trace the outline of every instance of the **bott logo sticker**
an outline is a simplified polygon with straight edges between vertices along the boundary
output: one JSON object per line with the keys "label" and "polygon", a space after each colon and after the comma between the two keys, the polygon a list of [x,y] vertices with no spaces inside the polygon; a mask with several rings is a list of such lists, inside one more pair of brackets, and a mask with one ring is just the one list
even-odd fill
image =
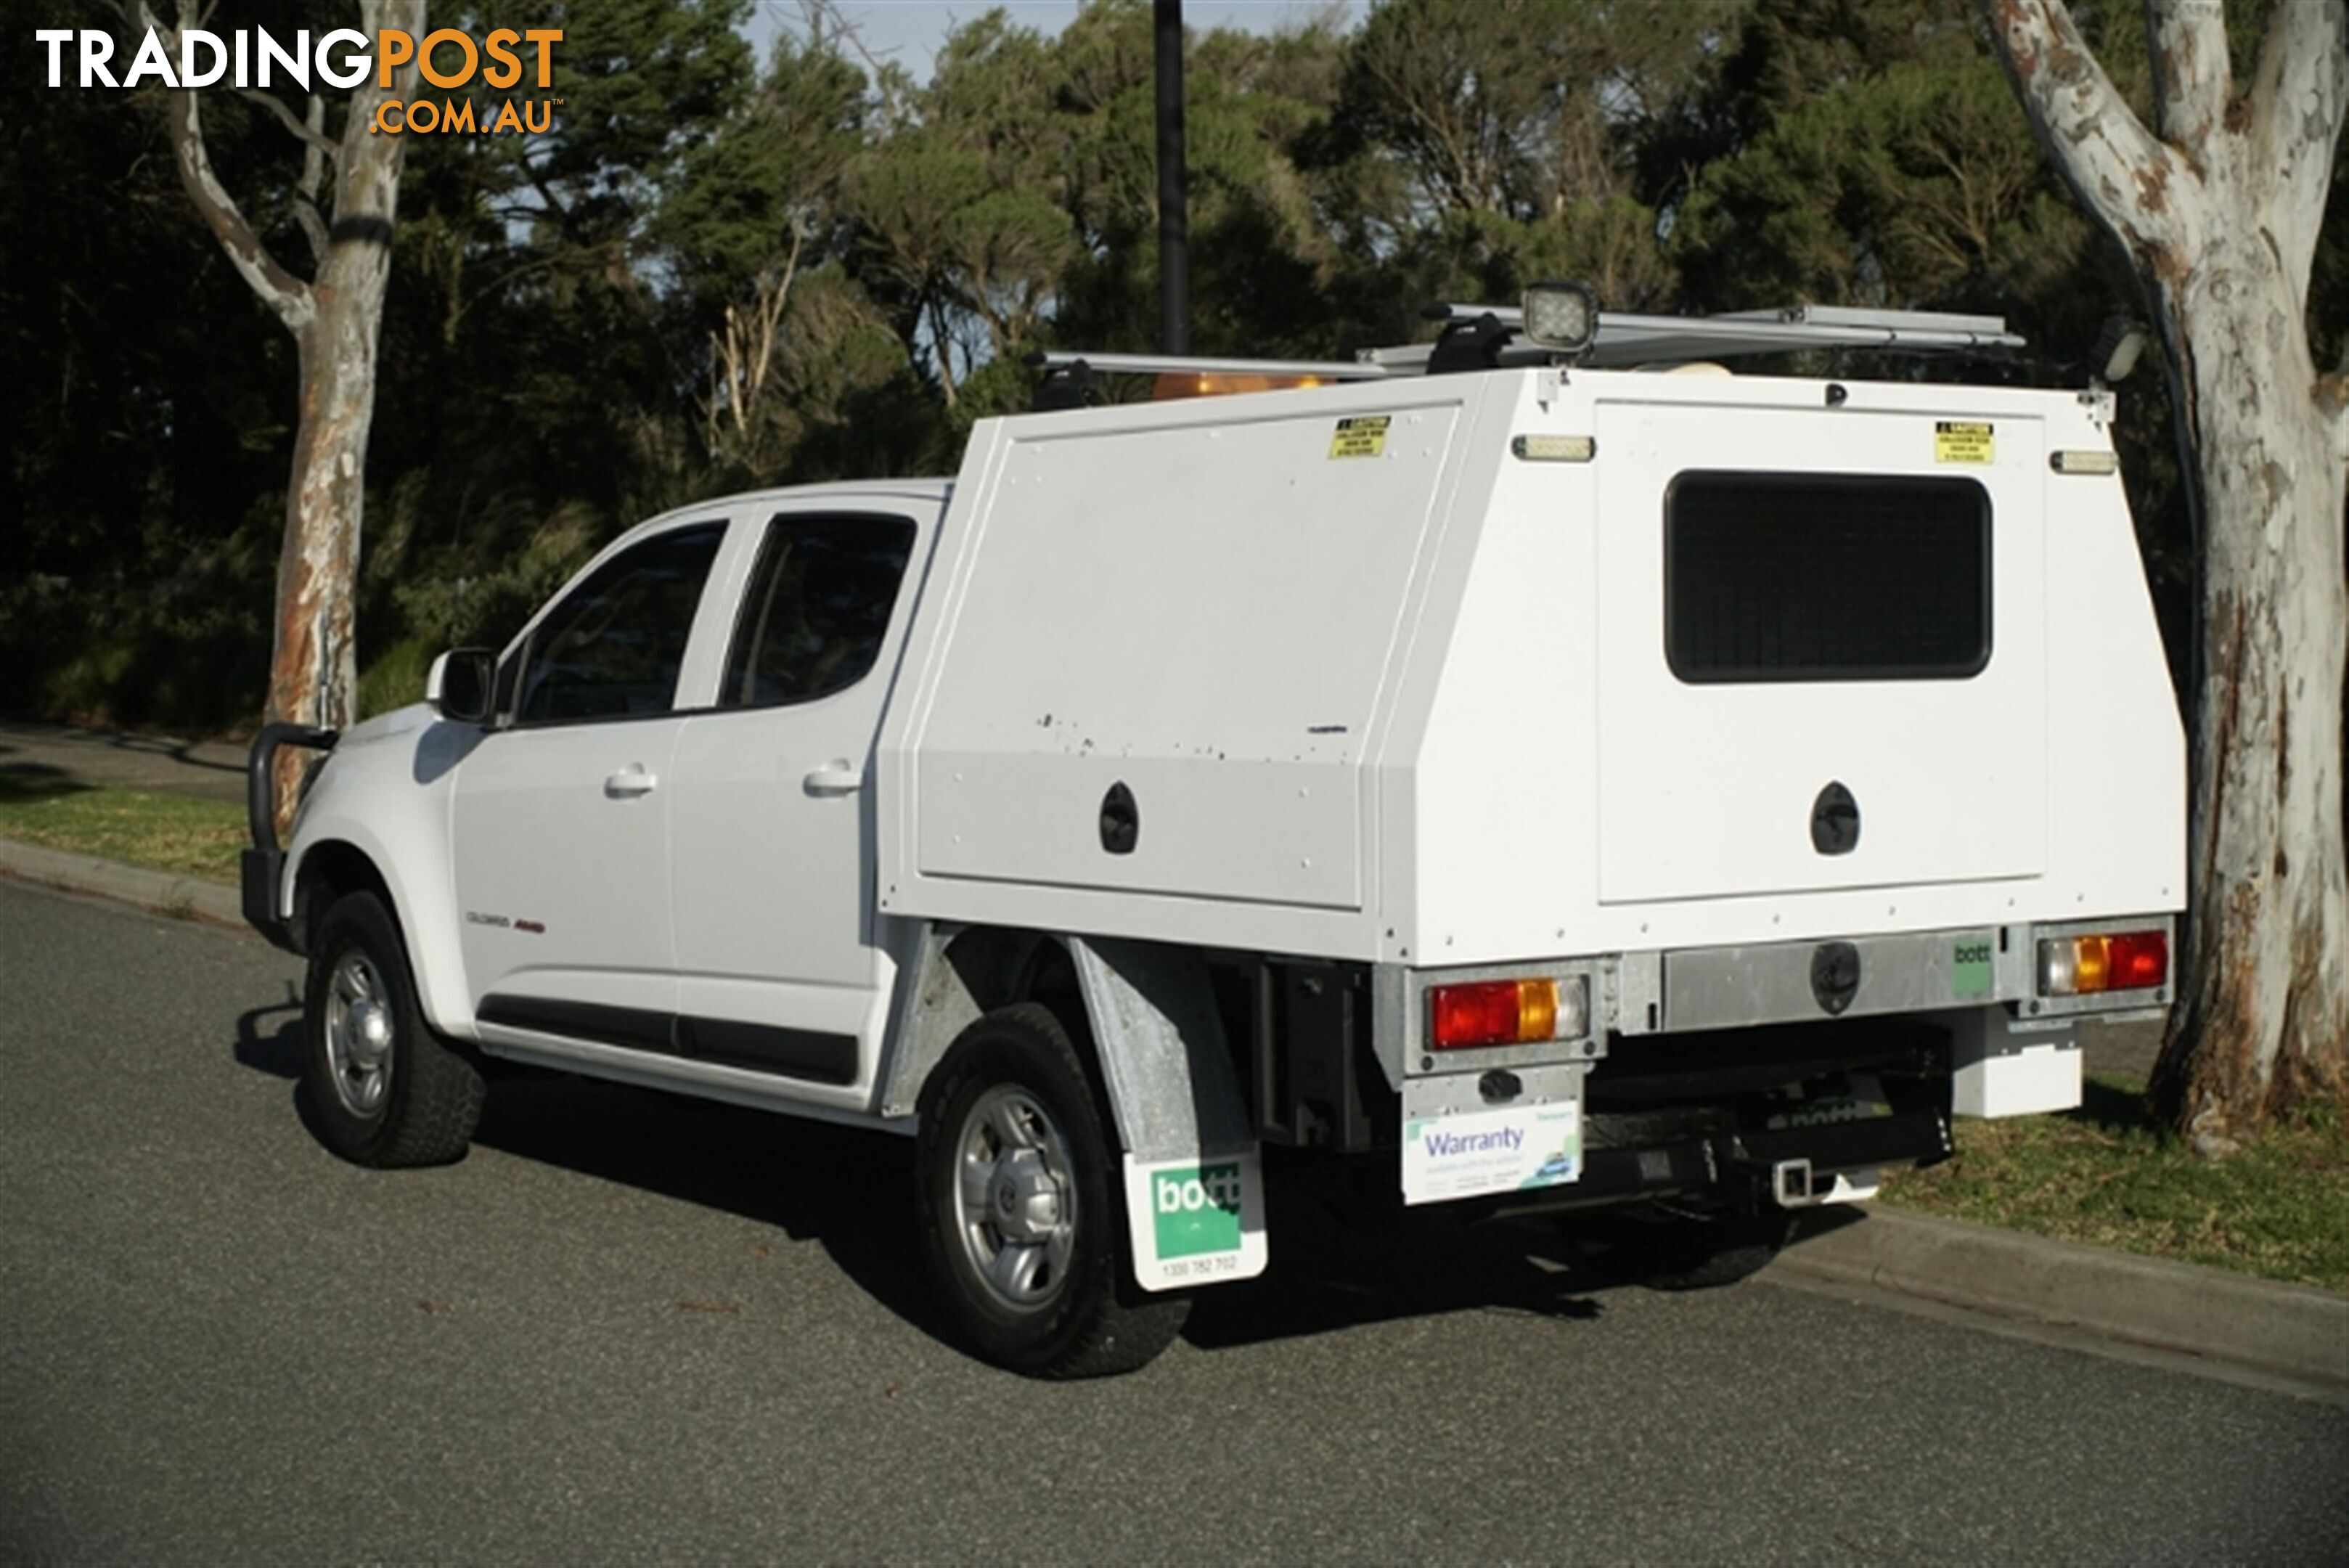
{"label": "bott logo sticker", "polygon": [[1152,1174],[1151,1186],[1157,1256],[1167,1259],[1237,1250],[1241,1241],[1241,1186],[1237,1161],[1225,1161]]}
{"label": "bott logo sticker", "polygon": [[1960,1000],[1989,999],[1993,990],[1993,939],[1989,932],[1971,934],[1956,940],[1951,949],[1951,995]]}
{"label": "bott logo sticker", "polygon": [[1145,1164],[1125,1156],[1126,1192],[1136,1282],[1150,1291],[1247,1278],[1262,1272],[1267,1257],[1259,1157],[1253,1148],[1245,1154]]}

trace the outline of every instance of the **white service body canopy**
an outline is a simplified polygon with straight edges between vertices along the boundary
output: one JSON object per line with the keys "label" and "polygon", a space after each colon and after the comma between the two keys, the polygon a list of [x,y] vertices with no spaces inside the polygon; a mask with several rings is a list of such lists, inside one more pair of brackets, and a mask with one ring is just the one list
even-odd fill
{"label": "white service body canopy", "polygon": [[[1853,381],[1835,406],[1816,380],[1529,369],[999,419],[973,431],[879,742],[879,903],[884,913],[1429,966],[2159,911],[2183,903],[2183,737],[2119,479],[2054,473],[2051,451],[2109,448],[2110,400],[2062,392]],[[1700,472],[1970,478],[1991,506],[1990,657],[1970,678],[1690,684],[1665,658],[1665,505],[1676,479]],[[1831,780],[1857,796],[1866,827],[1851,854],[1822,857],[1808,832],[1815,800]],[[1511,445],[1528,434],[1595,437],[1591,462],[1525,461]],[[1139,811],[1132,853],[1104,850],[1100,812],[1121,783]],[[1945,438],[1951,424],[1992,430],[1987,444]]]}

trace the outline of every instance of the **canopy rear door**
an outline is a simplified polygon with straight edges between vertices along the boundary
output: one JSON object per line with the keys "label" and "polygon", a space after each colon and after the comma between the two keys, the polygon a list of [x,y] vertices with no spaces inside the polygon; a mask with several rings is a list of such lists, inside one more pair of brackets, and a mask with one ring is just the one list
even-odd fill
{"label": "canopy rear door", "polygon": [[2044,435],[2036,420],[1615,401],[1599,405],[1599,894],[1611,903],[1957,882],[2038,875],[2045,852]]}

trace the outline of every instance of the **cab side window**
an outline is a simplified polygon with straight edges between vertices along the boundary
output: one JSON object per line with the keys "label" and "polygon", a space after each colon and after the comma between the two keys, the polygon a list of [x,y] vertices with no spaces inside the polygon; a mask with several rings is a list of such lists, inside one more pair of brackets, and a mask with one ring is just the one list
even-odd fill
{"label": "cab side window", "polygon": [[719,697],[720,707],[760,707],[809,701],[845,689],[866,676],[878,658],[916,537],[915,524],[905,518],[872,515],[799,516],[783,514],[771,519],[747,592]]}
{"label": "cab side window", "polygon": [[533,632],[526,651],[516,717],[522,722],[553,722],[657,715],[671,711],[695,614],[723,536],[724,524],[714,523],[678,529],[641,542],[610,559],[564,598]]}

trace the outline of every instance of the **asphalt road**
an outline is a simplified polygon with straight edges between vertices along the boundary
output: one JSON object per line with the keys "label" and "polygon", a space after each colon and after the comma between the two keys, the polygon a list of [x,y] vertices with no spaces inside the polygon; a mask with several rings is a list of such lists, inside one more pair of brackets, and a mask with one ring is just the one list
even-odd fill
{"label": "asphalt road", "polygon": [[295,962],[243,936],[0,885],[0,1560],[900,1558],[1184,1561],[1245,1559],[2349,1561],[2349,1410],[1758,1284],[1696,1297],[1653,1295],[1532,1254],[1530,1231],[1393,1243],[1278,1214],[1272,1274],[1205,1301],[1185,1342],[1139,1376],[1077,1386],[1028,1384],[973,1363],[947,1342],[912,1248],[905,1143],[563,1079],[500,1082],[472,1155],[444,1170],[377,1174],[340,1165],[305,1131],[294,1086]]}

